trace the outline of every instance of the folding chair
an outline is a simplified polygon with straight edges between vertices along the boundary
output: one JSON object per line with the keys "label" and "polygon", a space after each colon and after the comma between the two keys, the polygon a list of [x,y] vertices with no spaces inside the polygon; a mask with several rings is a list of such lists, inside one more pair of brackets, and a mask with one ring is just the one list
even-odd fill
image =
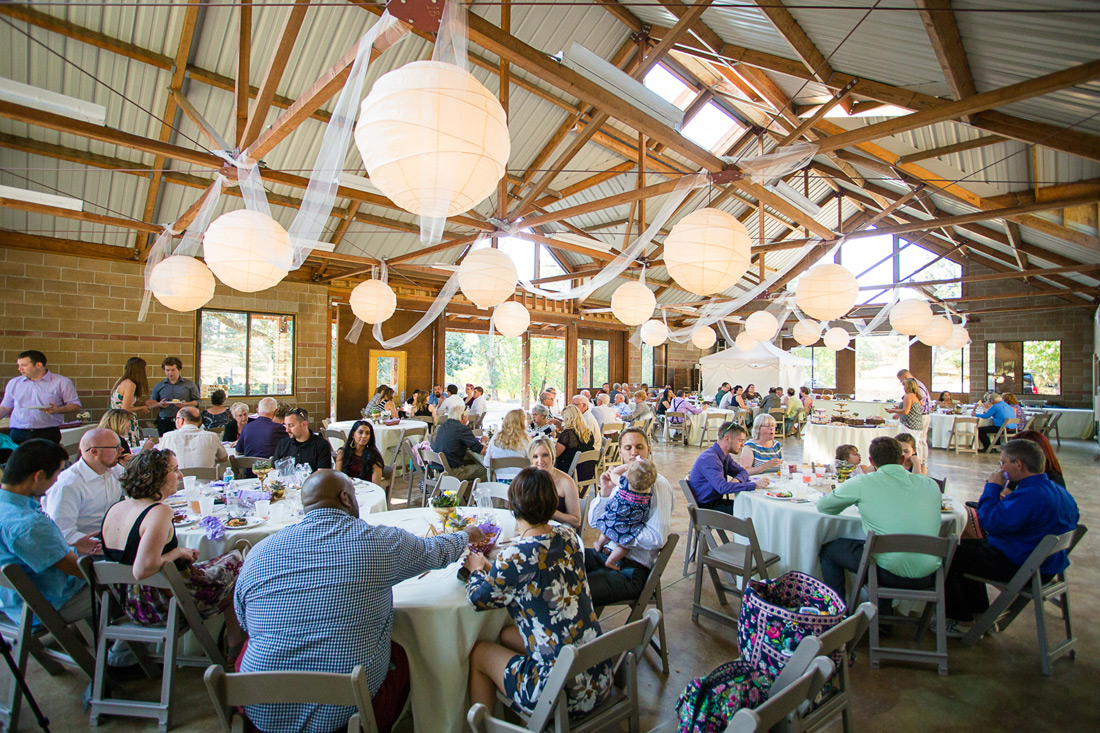
{"label": "folding chair", "polygon": [[712,436],[717,436],[721,426],[726,421],[726,417],[721,415],[708,415],[704,422],[703,429],[700,433],[699,446],[700,448],[706,440]]}
{"label": "folding chair", "polygon": [[938,485],[941,495],[945,494],[946,486],[948,481],[947,477],[941,478],[943,479],[932,476],[928,476]]}
{"label": "folding chair", "polygon": [[347,437],[346,431],[334,429],[326,428],[322,430],[322,437],[328,440],[334,451],[338,451],[344,447],[347,441]]}
{"label": "folding chair", "polygon": [[244,731],[244,722],[238,715],[239,709],[247,705],[272,704],[313,704],[355,707],[356,711],[348,722],[347,733],[377,733],[378,729],[373,712],[372,701],[364,667],[358,664],[350,674],[289,671],[242,673],[226,673],[221,665],[214,664],[208,667],[204,675],[205,683],[224,733]]}
{"label": "folding chair", "polygon": [[625,623],[629,624],[640,620],[648,607],[652,604],[660,613],[657,628],[658,641],[651,638],[649,644],[660,655],[662,674],[668,675],[669,669],[661,587],[661,581],[663,574],[679,540],[679,534],[669,534],[664,546],[659,552],[645,584],[638,597],[634,600],[612,603],[597,610],[597,614],[601,616],[604,609],[614,606],[628,606],[631,612]]}
{"label": "folding chair", "polygon": [[[29,658],[32,654],[42,667],[52,676],[60,674],[64,665],[78,669],[92,679],[95,673],[95,661],[84,635],[75,625],[83,621],[86,625],[89,619],[65,620],[59,612],[43,595],[19,563],[10,563],[3,566],[0,578],[0,586],[16,592],[24,602],[18,623],[13,623],[6,614],[0,613],[0,634],[12,647],[11,653],[21,674],[26,679]],[[5,731],[18,730],[22,698],[22,691],[13,676],[0,704],[0,723]],[[42,639],[48,633],[60,645],[60,650],[51,649],[42,643]],[[88,589],[81,589],[79,593],[88,593]],[[88,639],[92,629],[88,626]]]}
{"label": "folding chair", "polygon": [[687,506],[689,507],[689,520],[687,544],[685,548],[682,577],[686,577],[689,573],[689,567],[695,556],[696,535],[695,516],[690,510],[693,506],[698,511],[699,506],[694,494],[687,480],[682,478],[679,483],[681,490],[685,497]]}
{"label": "folding chair", "polygon": [[747,429],[751,429],[751,426],[754,419],[753,411],[750,409],[739,409],[736,413],[735,421],[743,427]]}
{"label": "folding chair", "polygon": [[500,719],[492,716],[489,710],[485,705],[478,703],[471,706],[467,714],[467,723],[473,733],[529,733],[529,729]]}
{"label": "folding chair", "polygon": [[[998,588],[1000,595],[973,625],[962,641],[965,646],[972,646],[995,625],[1003,632],[1030,602],[1034,604],[1039,651],[1043,674],[1049,676],[1051,672],[1051,662],[1064,655],[1075,658],[1076,639],[1072,632],[1067,579],[1063,571],[1044,583],[1041,576],[1041,565],[1053,554],[1063,551],[1070,555],[1077,544],[1088,531],[1085,525],[1079,524],[1075,530],[1059,535],[1048,535],[1042,539],[1010,581],[1006,583],[968,574],[963,576]],[[1049,649],[1043,605],[1049,601],[1060,610],[1065,628],[1066,638]]]}
{"label": "folding chair", "polygon": [[[497,482],[480,482],[475,486],[479,490],[487,490],[495,508],[507,508],[510,506],[508,498],[509,485]],[[471,490],[471,501],[474,493]]]}
{"label": "folding chair", "polygon": [[216,467],[192,467],[194,468],[180,469],[181,474],[185,477],[189,476],[193,476],[202,481],[216,481],[220,477]]}
{"label": "folding chair", "polygon": [[470,414],[468,418],[468,427],[472,430],[480,430],[486,414],[482,414]]}
{"label": "folding chair", "polygon": [[330,424],[333,422],[330,418],[325,418],[321,421],[322,429],[328,429]]}
{"label": "folding chair", "polygon": [[444,475],[439,478],[436,491],[440,494],[447,491],[455,491],[458,502],[457,506],[467,506],[471,493],[471,482],[474,486],[479,482],[475,478],[473,482],[460,480],[456,477],[448,475]]}
{"label": "folding chair", "polygon": [[496,474],[499,469],[523,469],[531,466],[531,461],[524,457],[516,457],[512,457],[490,458],[488,470],[488,476],[490,480],[494,482],[499,481]]}
{"label": "folding chair", "polygon": [[[919,619],[915,620],[917,626],[914,641],[920,642],[928,626],[930,617],[935,603],[936,636],[937,644],[935,652],[911,649],[881,647],[880,642],[880,621],[885,620],[895,624],[915,622],[909,616],[877,615],[870,624],[870,667],[878,670],[881,659],[937,664],[940,676],[948,674],[948,660],[946,626],[945,579],[959,539],[953,534],[946,538],[909,534],[879,535],[870,530],[867,535],[859,570],[849,598],[849,608],[854,605],[863,582],[867,581],[869,600],[877,607],[881,598],[924,603],[924,609]],[[876,556],[883,553],[912,553],[938,557],[942,562],[935,572],[935,588],[920,590],[879,586]]]}
{"label": "folding chair", "polygon": [[1061,448],[1060,439],[1059,423],[1063,413],[1055,412],[1046,424],[1043,435],[1049,439],[1051,431],[1054,433],[1057,443],[1058,448]]}
{"label": "folding chair", "polygon": [[251,472],[252,466],[257,462],[263,460],[270,460],[269,458],[257,457],[235,456],[230,455],[230,464],[232,467],[236,478],[242,478]]}
{"label": "folding chair", "polygon": [[[673,433],[678,431],[682,436],[686,436],[688,413],[680,411],[666,411],[664,418],[664,437],[666,442],[671,442]],[[677,418],[679,422],[675,424],[672,421]]]}
{"label": "folding chair", "polygon": [[775,436],[781,438],[785,438],[786,434],[784,429],[786,414],[786,410],[782,408],[772,408],[769,412],[769,414],[776,422]]}
{"label": "folding chair", "polygon": [[[599,475],[595,470],[601,458],[601,453],[598,449],[590,451],[579,451],[575,454],[571,465],[568,474],[575,482],[577,485],[580,498],[584,498],[589,488],[598,484]],[[593,475],[591,479],[581,481],[577,474],[577,469],[579,465],[586,463],[593,463]]]}
{"label": "folding chair", "polygon": [[1019,427],[1019,418],[1007,418],[1004,422],[999,430],[994,434],[986,453],[992,453],[998,447],[1000,443],[1005,442],[1010,439],[1010,434],[1015,435]]}
{"label": "folding chair", "polygon": [[427,492],[429,482],[432,484],[433,494],[438,490],[439,479],[450,474],[451,468],[445,455],[434,451],[430,448],[420,448],[419,452],[424,465],[426,475],[425,482],[425,496],[430,496]]}
{"label": "folding chair", "polygon": [[[768,568],[779,561],[779,556],[760,549],[751,518],[741,519],[722,512],[689,506],[689,516],[694,522],[696,534],[696,572],[692,608],[692,621],[697,622],[700,614],[737,628],[738,618],[701,605],[701,597],[704,568],[708,568],[720,605],[727,606],[726,592],[741,598],[751,578],[758,574],[764,579],[769,579]],[[719,569],[741,579],[740,587],[725,586],[718,576]],[[726,533],[748,539],[748,544],[734,542]],[[720,543],[713,538],[712,532],[717,533]]]}
{"label": "folding chair", "polygon": [[973,417],[955,417],[947,446],[948,450],[954,449],[956,454],[963,452],[979,453],[980,444],[977,431],[979,420]]}
{"label": "folding chair", "polygon": [[801,438],[801,434],[806,424],[805,418],[803,413],[800,413],[799,415],[792,424],[789,430],[786,431],[786,437]]}
{"label": "folding chair", "polygon": [[141,429],[141,435],[142,439],[151,438],[159,441],[160,435],[159,430],[154,427],[147,427]]}
{"label": "folding chair", "polygon": [[1051,414],[1043,411],[1038,411],[1031,414],[1023,429],[1026,430],[1032,430],[1044,434],[1051,419]]}
{"label": "folding chair", "polygon": [[605,438],[600,460],[596,469],[596,475],[598,476],[608,469],[621,464],[622,462],[619,450],[619,445],[616,439],[609,438]]}
{"label": "folding chair", "polygon": [[732,717],[726,729],[727,733],[752,733],[767,731],[779,724],[801,706],[810,702],[815,698],[835,669],[833,661],[825,657],[816,657],[806,672],[779,691],[774,683],[767,701],[753,709],[742,708]]}
{"label": "folding chair", "polygon": [[427,465],[422,462],[422,458],[418,460],[418,454],[415,443],[410,439],[406,439],[401,445],[401,450],[407,470],[407,490],[406,507],[411,506],[411,497],[414,483],[425,488],[421,497],[422,505],[426,504],[428,493],[428,486],[430,479]]}
{"label": "folding chair", "polygon": [[625,427],[624,422],[609,422],[603,425],[601,431],[603,436],[617,438],[618,436]]}

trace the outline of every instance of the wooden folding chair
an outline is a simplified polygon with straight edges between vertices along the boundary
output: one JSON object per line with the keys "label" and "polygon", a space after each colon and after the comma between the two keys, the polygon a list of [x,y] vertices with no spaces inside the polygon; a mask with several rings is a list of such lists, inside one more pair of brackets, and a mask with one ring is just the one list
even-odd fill
{"label": "wooden folding chair", "polygon": [[991,453],[995,451],[1002,442],[1007,442],[1011,437],[1015,435],[1019,427],[1019,418],[1008,418],[1003,423],[1000,429],[994,434],[986,453]]}
{"label": "wooden folding chair", "polygon": [[220,477],[216,467],[193,467],[179,470],[184,477],[193,476],[202,481],[217,481]]}
{"label": "wooden folding chair", "polygon": [[946,450],[954,449],[955,453],[968,452],[976,454],[980,452],[980,443],[977,430],[980,421],[973,417],[955,417]]}
{"label": "wooden folding chair", "polygon": [[700,436],[698,444],[700,448],[711,436],[717,436],[722,424],[726,421],[726,417],[721,415],[708,415],[704,421],[703,428],[700,432]]}
{"label": "wooden folding chair", "polygon": [[[694,522],[696,534],[696,572],[692,608],[692,621],[697,622],[700,614],[735,627],[739,624],[737,618],[702,605],[701,598],[704,568],[709,571],[720,605],[727,606],[726,593],[741,598],[752,576],[758,575],[764,579],[769,579],[768,568],[779,562],[780,556],[760,549],[751,518],[740,519],[722,512],[689,506],[689,516]],[[740,587],[726,586],[717,574],[721,570],[741,580]],[[729,535],[745,537],[749,542],[741,544],[731,539]]]}
{"label": "wooden folding chair", "polygon": [[501,469],[523,469],[531,466],[530,460],[526,458],[513,456],[511,457],[490,458],[488,470],[489,481],[498,482],[497,471]]}
{"label": "wooden folding chair", "polygon": [[[686,435],[687,425],[688,413],[681,411],[666,411],[664,418],[664,437],[666,442],[671,442],[672,438],[672,433],[679,431],[682,436]],[[678,423],[673,423],[673,419],[679,419]]]}
{"label": "wooden folding chair", "polygon": [[597,466],[595,474],[597,477],[607,470],[615,466],[621,465],[622,461],[619,451],[619,445],[616,439],[609,438],[605,438],[600,460]]}
{"label": "wooden folding chair", "polygon": [[727,733],[754,733],[768,731],[782,722],[793,712],[803,705],[813,701],[835,669],[833,661],[825,657],[817,657],[805,673],[780,690],[773,684],[767,701],[755,708],[741,708],[731,719],[726,729]]}
{"label": "wooden folding chair", "polygon": [[687,542],[684,553],[684,562],[683,566],[682,577],[686,577],[689,573],[689,569],[695,556],[696,537],[695,516],[690,508],[700,509],[698,503],[687,479],[683,479],[678,483],[685,497],[686,504],[689,508],[689,518]]}
{"label": "wooden folding chair", "polygon": [[328,440],[334,452],[338,451],[344,447],[347,441],[347,437],[346,431],[328,428],[322,429],[322,437]]}
{"label": "wooden folding chair", "polygon": [[[477,482],[476,487],[479,491],[488,490],[490,498],[495,508],[509,508],[510,506],[508,497],[509,485],[498,482]],[[471,502],[473,493],[471,490]]]}
{"label": "wooden folding chair", "polygon": [[[595,470],[601,458],[601,453],[598,449],[590,451],[579,451],[575,454],[571,465],[568,474],[575,482],[578,488],[579,496],[583,499],[589,488],[598,484],[599,475]],[[585,463],[593,463],[593,473],[592,478],[585,480],[578,479],[577,470],[578,466]]]}
{"label": "wooden folding chair", "polygon": [[845,733],[851,733],[852,727],[850,704],[850,689],[848,657],[877,614],[877,608],[874,603],[864,602],[846,620],[829,629],[818,637],[820,656],[835,659],[838,655],[841,661],[828,691],[814,704],[808,701],[799,706],[789,717],[789,729],[802,730],[809,733],[825,728],[840,714]]}
{"label": "wooden folding chair", "polygon": [[1058,448],[1060,448],[1060,436],[1059,423],[1063,413],[1055,412],[1046,424],[1042,434],[1049,439],[1051,433],[1054,433],[1057,443]]}
{"label": "wooden folding chair", "polygon": [[782,408],[774,408],[769,411],[769,415],[776,421],[776,428],[775,433],[776,437],[782,438],[786,438],[785,426],[786,410]]}
{"label": "wooden folding chair", "polygon": [[251,470],[253,465],[257,462],[263,460],[270,460],[270,458],[241,456],[234,456],[230,455],[230,464],[233,469],[235,477],[239,479],[245,477]]}

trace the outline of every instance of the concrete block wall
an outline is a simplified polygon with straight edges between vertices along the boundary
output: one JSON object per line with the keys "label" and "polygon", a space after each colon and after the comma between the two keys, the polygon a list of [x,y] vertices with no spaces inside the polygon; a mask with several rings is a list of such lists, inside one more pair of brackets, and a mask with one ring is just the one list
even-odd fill
{"label": "concrete block wall", "polygon": [[[170,311],[153,298],[144,322],[136,320],[143,294],[144,266],[138,263],[101,260],[66,255],[0,248],[0,385],[18,374],[15,364],[19,352],[36,348],[47,355],[49,369],[72,379],[84,406],[97,419],[108,405],[109,391],[130,356],[140,356],[148,362],[150,387],[164,377],[159,363],[167,356],[177,356],[184,362],[183,376],[195,378],[197,357],[196,314]],[[318,421],[328,415],[328,359],[330,335],[327,287],[287,282],[266,291],[248,294],[235,291],[219,283],[215,295],[206,307],[296,315],[295,395],[279,398],[307,409]],[[259,398],[244,398],[253,408]]]}

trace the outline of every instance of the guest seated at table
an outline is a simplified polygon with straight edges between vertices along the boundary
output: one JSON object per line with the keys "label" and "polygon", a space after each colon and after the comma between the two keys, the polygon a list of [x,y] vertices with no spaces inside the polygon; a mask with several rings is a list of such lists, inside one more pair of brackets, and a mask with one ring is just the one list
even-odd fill
{"label": "guest seated at table", "polygon": [[421,391],[416,394],[411,411],[412,417],[425,418],[429,418],[434,417],[436,407],[429,402],[427,392]]}
{"label": "guest seated at table", "polygon": [[470,404],[468,411],[471,416],[483,416],[487,413],[488,407],[487,400],[484,395],[484,388],[480,386],[475,386],[473,392],[473,399]]}
{"label": "guest seated at table", "polygon": [[[197,562],[198,550],[180,547],[172,520],[174,511],[161,501],[176,493],[183,480],[173,451],[152,449],[138,454],[130,462],[120,480],[126,498],[115,504],[107,511],[102,524],[103,552],[109,560],[133,566],[134,578],[141,580],[157,574],[166,563],[175,563],[202,616],[206,619],[223,613],[230,659],[236,658],[244,637],[232,604],[233,588],[242,563],[241,555],[234,551],[213,559]],[[167,620],[169,593],[160,589],[135,585],[127,588],[124,614],[138,625],[163,625]]]}
{"label": "guest seated at table", "polygon": [[768,413],[773,409],[779,408],[781,405],[781,397],[776,392],[776,388],[769,388],[769,393],[761,400],[761,409],[764,413]]}
{"label": "guest seated at table", "polygon": [[427,398],[428,404],[435,409],[444,399],[444,391],[442,385],[434,385],[431,391]]}
{"label": "guest seated at table", "polygon": [[[509,501],[516,518],[518,541],[502,550],[492,564],[480,553],[471,553],[464,563],[470,574],[466,589],[469,602],[479,610],[506,608],[517,626],[506,626],[497,642],[479,641],[470,656],[470,703],[495,706],[497,691],[504,693],[513,709],[530,715],[553,668],[558,651],[566,644],[582,644],[596,640],[601,631],[586,579],[581,541],[571,528],[549,524],[557,503],[551,478],[544,470],[524,469],[509,486]],[[613,669],[609,661],[603,661],[567,682],[565,688],[568,714],[575,717],[592,711],[611,690]]]}
{"label": "guest seated at table", "polygon": [[760,397],[756,391],[753,383],[746,386],[743,396],[746,403],[751,403],[759,401]]}
{"label": "guest seated at table", "polygon": [[400,416],[394,400],[394,389],[388,385],[382,385],[376,390],[375,394],[369,402],[366,408],[369,413],[376,410],[382,413],[383,417],[387,419],[399,419]]}
{"label": "guest seated at table", "polygon": [[652,406],[648,403],[645,393],[641,391],[634,392],[634,409],[631,415],[631,425],[637,427],[642,427],[646,420],[654,419],[655,415]]}
{"label": "guest seated at table", "polygon": [[[703,412],[703,408],[697,407],[686,399],[684,389],[676,390],[675,395],[670,402],[668,411],[675,412],[683,412],[691,414],[699,414]],[[673,417],[668,419],[672,425],[682,425],[685,419]]]}
{"label": "guest seated at table", "polygon": [[627,400],[626,396],[620,393],[615,398],[614,410],[619,420],[625,423],[630,421],[633,417],[634,405],[633,401]]}
{"label": "guest seated at table", "polygon": [[[507,412],[502,422],[501,430],[493,435],[486,447],[484,454],[487,460],[512,457],[517,458],[527,458],[527,450],[530,440],[525,430],[525,414],[520,408]],[[520,469],[514,468],[506,468],[497,470],[495,480],[507,483],[518,474]]]}
{"label": "guest seated at table", "polygon": [[[656,401],[655,410],[655,415],[664,415],[667,411],[675,394],[671,388],[666,387],[661,392]],[[627,399],[629,399],[630,395],[626,395]]]}
{"label": "guest seated at table", "polygon": [[475,386],[468,382],[465,387],[465,394],[464,403],[468,411],[476,397],[475,390]]}
{"label": "guest seated at table", "polygon": [[250,408],[248,404],[243,402],[235,402],[229,409],[232,420],[226,424],[222,437],[223,442],[233,443],[239,439],[241,430],[252,420],[249,416]]}
{"label": "guest seated at table", "polygon": [[446,388],[446,395],[442,401],[436,405],[435,415],[437,423],[446,419],[452,409],[456,406],[460,406],[465,408],[465,402],[463,398],[458,395],[458,387],[453,384],[448,384]]}
{"label": "guest seated at table", "polygon": [[216,434],[203,429],[201,414],[196,407],[182,407],[176,414],[174,421],[175,429],[163,435],[158,445],[161,450],[172,450],[181,469],[214,467],[216,462],[229,460],[227,452]]}
{"label": "guest seated at table", "polygon": [[58,476],[56,482],[46,495],[43,508],[60,530],[66,541],[81,555],[98,555],[101,547],[99,535],[105,513],[123,495],[119,480],[122,470],[118,464],[121,448],[120,438],[111,430],[97,428],[84,433],[80,441],[80,458]]}
{"label": "guest seated at table", "polygon": [[909,472],[923,475],[928,475],[928,470],[926,465],[920,458],[917,452],[917,445],[916,441],[912,435],[908,433],[900,433],[894,437],[902,445],[903,455],[903,460],[901,465]]}
{"label": "guest seated at table", "polygon": [[258,402],[257,416],[241,428],[240,434],[236,447],[237,453],[242,456],[269,458],[273,456],[279,444],[286,435],[286,431],[284,425],[273,420],[278,404],[274,398],[266,397]]}
{"label": "guest seated at table", "polygon": [[1011,407],[1014,412],[1014,416],[1020,420],[1019,425],[1022,426],[1027,422],[1027,414],[1024,407],[1020,403],[1017,397],[1013,393],[1007,392],[1002,394],[1002,398],[1003,402]]}
{"label": "guest seated at table", "polygon": [[412,392],[412,393],[405,401],[401,409],[407,414],[411,414],[413,408],[417,399],[421,395],[421,390],[417,389]]}
{"label": "guest seated at table", "polygon": [[531,421],[528,426],[528,431],[532,437],[543,436],[553,438],[556,431],[555,426],[549,421],[550,413],[549,409],[543,404],[538,404],[531,407]]}
{"label": "guest seated at table", "polygon": [[738,462],[749,475],[757,475],[763,473],[779,473],[779,467],[783,462],[783,455],[782,444],[774,438],[778,421],[769,414],[763,412],[754,419],[752,429],[752,438],[746,442],[739,455]]}
{"label": "guest seated at table", "polygon": [[540,394],[539,399],[539,404],[547,409],[547,418],[550,422],[555,424],[555,428],[560,428],[561,421],[561,417],[554,412],[556,399],[556,394],[548,389]]}
{"label": "guest seated at table", "polygon": [[[572,467],[572,463],[575,455],[581,452],[594,450],[596,436],[591,431],[576,406],[568,405],[563,411],[563,427],[557,438],[555,467],[559,470],[568,473]],[[577,480],[585,481],[593,478],[595,466],[592,462],[577,465]]]}
{"label": "guest seated at table", "polygon": [[335,460],[335,469],[352,478],[358,478],[378,484],[383,478],[384,459],[377,447],[373,427],[369,421],[359,420],[354,422],[343,447],[337,452]]}
{"label": "guest seated at table", "polygon": [[293,409],[292,405],[286,402],[281,401],[277,401],[276,408],[272,420],[279,425],[283,425],[287,414]]}
{"label": "guest seated at table", "polygon": [[943,391],[939,396],[937,403],[938,408],[950,410],[954,408],[958,403],[956,400],[954,400],[950,391]]}
{"label": "guest seated at table", "polygon": [[810,388],[805,386],[800,387],[800,398],[802,402],[805,413],[808,416],[813,414],[813,400]]}
{"label": "guest seated at table", "polygon": [[215,389],[210,396],[210,406],[203,410],[201,414],[203,429],[212,430],[225,426],[234,421],[233,417],[229,409],[224,404],[227,396],[225,391],[221,389]]}
{"label": "guest seated at table", "polygon": [[609,393],[609,397],[613,402],[619,394],[624,394],[621,383],[614,383]]}
{"label": "guest seated at table", "polygon": [[[818,500],[817,508],[822,514],[838,515],[851,505],[857,506],[864,531],[873,531],[877,534],[915,534],[935,537],[939,535],[941,520],[941,496],[937,484],[928,477],[908,472],[902,467],[902,447],[896,439],[878,436],[870,444],[870,461],[875,470],[871,473],[852,477]],[[884,553],[876,557],[879,584],[893,588],[922,589],[933,587],[935,582],[934,574],[941,563],[940,558],[914,553]],[[821,546],[820,555],[823,580],[843,598],[847,598],[845,586],[845,570],[858,571],[865,543],[862,539],[839,538]]]}
{"label": "guest seated at table", "polygon": [[741,409],[741,403],[743,403],[742,392],[742,386],[736,385],[724,395],[722,399],[718,404],[719,409],[726,410],[734,410]]}
{"label": "guest seated at table", "polygon": [[857,447],[850,444],[842,444],[835,450],[835,466],[840,483],[851,477],[873,472],[874,468],[861,462],[861,456]]}
{"label": "guest seated at table", "polygon": [[[1080,516],[1077,504],[1068,491],[1045,475],[1045,456],[1039,444],[1026,440],[1014,439],[1002,445],[999,467],[989,474],[976,512],[985,538],[961,540],[948,573],[946,588],[946,612],[949,636],[965,635],[974,619],[989,608],[985,584],[965,577],[969,574],[998,581],[1009,581],[1041,540],[1048,535],[1059,535],[1073,530],[1078,524]],[[1064,551],[1047,559],[1039,569],[1045,578],[1061,572],[1070,564]],[[1004,492],[1007,482],[1015,483],[1015,491]]]}
{"label": "guest seated at table", "polygon": [[794,425],[805,420],[805,411],[801,402],[796,396],[794,388],[788,388],[788,396],[784,418],[784,432],[788,434]]}
{"label": "guest seated at table", "polygon": [[[1016,439],[1031,441],[1039,445],[1045,457],[1045,474],[1051,481],[1060,486],[1066,487],[1064,475],[1061,467],[1052,445],[1045,435],[1033,430],[1027,430],[1017,434]],[[1006,489],[1010,491],[1016,489],[1016,482],[1009,480],[1006,485]]]}
{"label": "guest seated at table", "polygon": [[572,397],[571,403],[579,412],[583,421],[593,436],[593,442],[598,444],[602,439],[602,431],[599,423],[591,412],[590,399],[582,393]]}
{"label": "guest seated at table", "polygon": [[1002,396],[996,393],[988,393],[984,401],[975,407],[974,416],[980,419],[992,419],[992,424],[978,427],[978,435],[983,449],[988,449],[993,437],[1000,429],[1006,420],[1015,418],[1016,414],[1012,407],[1004,402]]}
{"label": "guest seated at table", "polygon": [[[131,439],[136,443],[141,440],[140,432],[136,435],[131,433],[131,413],[120,409],[107,409],[97,427],[113,431],[120,437],[120,447],[119,464],[124,467],[126,463],[130,458],[133,452],[130,443]],[[138,450],[147,449],[156,445],[157,441],[147,438]]]}
{"label": "guest seated at table", "polygon": [[[248,557],[238,579],[235,596],[236,612],[250,637],[239,664],[241,672],[292,670],[349,674],[356,665],[364,665],[379,731],[390,731],[409,694],[409,663],[404,649],[390,640],[393,623],[393,586],[429,570],[443,568],[460,558],[469,543],[484,541],[484,534],[476,527],[425,539],[395,527],[371,524],[361,520],[352,481],[334,470],[320,470],[308,478],[302,487],[303,519],[258,544]],[[246,705],[245,712],[256,727],[265,731],[331,731],[344,729],[355,708],[306,704]]]}
{"label": "guest seated at table", "polygon": [[307,464],[315,471],[322,468],[332,468],[332,447],[327,438],[310,430],[308,412],[303,408],[293,408],[287,415],[284,422],[287,436],[280,441],[273,456],[274,461],[290,457],[294,458],[296,464]]}
{"label": "guest seated at table", "polygon": [[739,492],[765,488],[771,483],[767,477],[753,481],[749,473],[734,459],[734,455],[741,455],[747,435],[746,430],[736,422],[728,421],[720,425],[717,442],[697,457],[690,472],[688,480],[694,497],[701,508],[710,509],[732,513],[734,500],[728,496]]}
{"label": "guest seated at table", "polygon": [[596,404],[590,411],[600,427],[602,432],[603,426],[607,423],[621,422],[621,419],[617,412],[609,404],[610,399],[608,394],[603,393],[597,393]]}
{"label": "guest seated at table", "polygon": [[544,437],[537,437],[528,444],[527,454],[532,466],[548,473],[553,481],[558,498],[557,509],[551,519],[571,526],[579,530],[581,526],[581,506],[578,489],[575,481],[566,473],[554,467],[555,444],[551,439]]}
{"label": "guest seated at table", "polygon": [[714,402],[716,405],[720,405],[725,395],[729,393],[731,388],[729,382],[723,382],[718,390],[715,395]]}
{"label": "guest seated at table", "polygon": [[475,478],[485,481],[487,477],[486,465],[477,457],[484,452],[483,443],[476,437],[468,426],[468,420],[464,405],[455,405],[451,410],[446,420],[437,426],[431,439],[432,450],[445,456],[451,470],[448,474],[462,480],[471,480]]}

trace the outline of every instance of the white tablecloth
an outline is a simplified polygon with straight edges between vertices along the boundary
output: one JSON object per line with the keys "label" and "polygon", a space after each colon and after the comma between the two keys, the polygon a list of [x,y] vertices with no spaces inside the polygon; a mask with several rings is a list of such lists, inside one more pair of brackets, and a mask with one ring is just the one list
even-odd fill
{"label": "white tablecloth", "polygon": [[699,442],[708,417],[722,417],[723,420],[733,420],[736,413],[730,410],[722,410],[715,408],[708,408],[696,415],[688,414],[687,419],[687,430],[689,443],[696,446]]}
{"label": "white tablecloth", "polygon": [[[393,451],[398,445],[398,441],[403,430],[415,428],[424,428],[427,424],[421,420],[400,419],[400,423],[392,425],[386,425],[382,423],[372,423],[378,449],[388,463],[393,456]],[[356,420],[331,422],[328,429],[341,430],[347,433]]]}
{"label": "white tablecloth", "polygon": [[814,410],[822,410],[827,417],[835,414],[838,406],[848,407],[847,417],[880,417],[884,419],[892,419],[891,415],[886,412],[886,408],[896,406],[891,402],[862,401],[846,400],[825,400],[818,398],[813,403]]}
{"label": "white tablecloth", "polygon": [[1043,409],[1051,414],[1053,419],[1053,414],[1061,414],[1057,427],[1058,433],[1061,438],[1088,440],[1092,436],[1096,420],[1096,416],[1093,410],[1085,409],[1061,408],[1048,407]]}
{"label": "white tablecloth", "polygon": [[844,444],[850,444],[856,446],[864,460],[868,459],[870,442],[876,437],[885,436],[894,437],[900,430],[898,425],[874,427],[852,427],[840,425],[828,425],[809,423],[803,432],[804,448],[802,461],[826,464],[835,460],[835,452],[837,447]]}
{"label": "white tablecloth", "polygon": [[[933,413],[930,417],[929,445],[934,448],[947,449],[956,417],[970,417],[966,414],[962,415]],[[992,420],[983,418],[978,421],[979,427],[991,424]]]}

